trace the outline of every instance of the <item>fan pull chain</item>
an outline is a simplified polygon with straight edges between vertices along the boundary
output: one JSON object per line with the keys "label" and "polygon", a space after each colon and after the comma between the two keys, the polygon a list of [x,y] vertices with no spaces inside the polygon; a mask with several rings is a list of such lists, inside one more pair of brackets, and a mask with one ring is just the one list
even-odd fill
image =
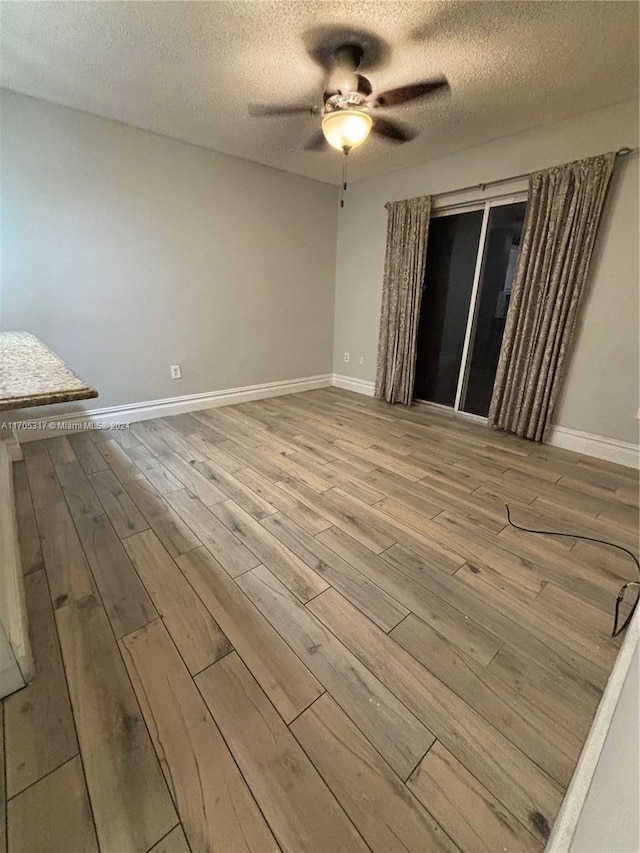
{"label": "fan pull chain", "polygon": [[341,189],[340,200],[340,207],[344,209],[344,194],[347,189],[347,169],[348,157],[349,149],[345,148],[344,151],[345,157],[343,162],[342,173]]}

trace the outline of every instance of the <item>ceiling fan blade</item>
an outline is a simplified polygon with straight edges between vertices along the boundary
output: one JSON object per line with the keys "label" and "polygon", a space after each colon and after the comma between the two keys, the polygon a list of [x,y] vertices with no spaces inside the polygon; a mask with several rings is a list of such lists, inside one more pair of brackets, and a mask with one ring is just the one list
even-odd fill
{"label": "ceiling fan blade", "polygon": [[322,130],[318,130],[305,144],[303,149],[316,152],[324,151],[327,147],[328,143],[327,143]]}
{"label": "ceiling fan blade", "polygon": [[367,78],[360,74],[355,74],[358,82],[358,93],[366,97],[370,96],[372,93],[372,87],[370,82]]}
{"label": "ceiling fan blade", "polygon": [[401,143],[409,141],[416,137],[417,134],[412,130],[405,128],[398,124],[381,118],[375,118],[372,128],[372,132],[394,143]]}
{"label": "ceiling fan blade", "polygon": [[376,99],[377,106],[383,107],[399,105],[426,97],[437,91],[445,89],[449,89],[449,84],[445,77],[429,80],[400,87],[381,93]]}
{"label": "ceiling fan blade", "polygon": [[251,117],[262,117],[285,116],[304,114],[316,114],[319,110],[315,105],[303,104],[274,104],[270,105],[256,104],[248,104],[248,112]]}

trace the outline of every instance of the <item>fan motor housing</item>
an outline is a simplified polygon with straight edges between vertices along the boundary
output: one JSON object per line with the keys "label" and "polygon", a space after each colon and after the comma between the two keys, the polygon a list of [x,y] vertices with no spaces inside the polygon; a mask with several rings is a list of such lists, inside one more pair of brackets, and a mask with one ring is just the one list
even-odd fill
{"label": "fan motor housing", "polygon": [[367,98],[361,94],[356,92],[352,92],[345,95],[338,93],[328,98],[324,106],[324,113],[330,113],[339,110],[352,109],[361,110],[368,106]]}

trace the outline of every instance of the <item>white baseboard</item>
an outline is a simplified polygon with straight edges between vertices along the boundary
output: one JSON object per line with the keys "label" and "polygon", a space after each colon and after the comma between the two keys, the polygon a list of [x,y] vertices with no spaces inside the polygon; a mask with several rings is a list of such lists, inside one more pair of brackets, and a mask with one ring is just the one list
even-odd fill
{"label": "white baseboard", "polygon": [[[273,397],[332,386],[332,374],[326,374],[311,377],[267,383],[217,391],[129,404],[28,420],[31,427],[16,430],[21,443],[79,431],[83,424],[95,424],[108,425],[146,420],[151,418],[167,416]],[[13,412],[2,412],[0,423],[13,421]],[[67,430],[61,424],[70,424]]]}
{"label": "white baseboard", "polygon": [[371,381],[359,379],[338,374],[333,374],[332,379],[332,385],[339,388],[372,397],[374,396],[375,383]]}
{"label": "white baseboard", "polygon": [[638,469],[640,465],[640,448],[632,443],[597,435],[559,426],[553,426],[547,444],[601,459],[628,467]]}

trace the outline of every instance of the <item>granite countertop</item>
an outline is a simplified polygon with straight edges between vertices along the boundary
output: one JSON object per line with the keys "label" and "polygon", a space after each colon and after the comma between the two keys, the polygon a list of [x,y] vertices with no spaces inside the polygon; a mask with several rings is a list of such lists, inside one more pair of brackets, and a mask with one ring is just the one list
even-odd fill
{"label": "granite countertop", "polygon": [[64,362],[36,337],[29,332],[0,332],[0,410],[31,407],[98,397],[98,392],[66,366]]}

